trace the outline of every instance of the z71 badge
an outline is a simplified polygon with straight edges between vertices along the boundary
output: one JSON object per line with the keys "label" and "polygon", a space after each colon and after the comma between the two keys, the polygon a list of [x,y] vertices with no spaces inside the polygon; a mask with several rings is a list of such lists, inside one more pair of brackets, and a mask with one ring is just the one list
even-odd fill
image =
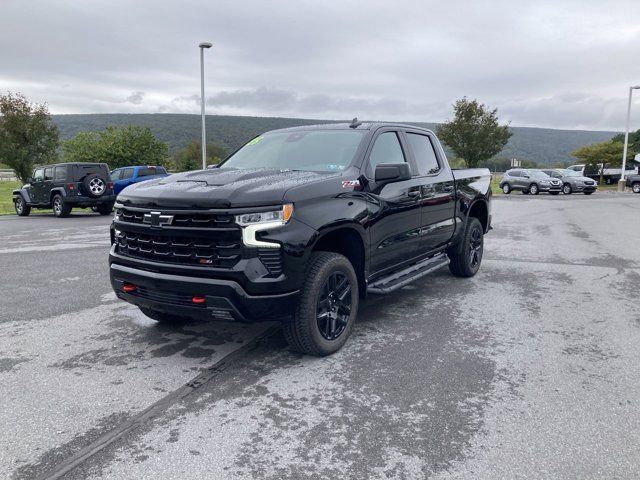
{"label": "z71 badge", "polygon": [[352,180],[342,181],[342,188],[348,188],[352,187],[353,188],[361,186],[359,180],[355,179],[357,180]]}

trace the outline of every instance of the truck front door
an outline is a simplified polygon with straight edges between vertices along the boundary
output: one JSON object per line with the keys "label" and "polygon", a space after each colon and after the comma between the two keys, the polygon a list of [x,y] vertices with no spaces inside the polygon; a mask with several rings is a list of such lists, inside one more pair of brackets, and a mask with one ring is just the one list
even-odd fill
{"label": "truck front door", "polygon": [[440,151],[438,142],[432,135],[422,132],[407,130],[405,136],[418,171],[422,190],[421,201],[421,251],[425,253],[446,245],[453,235],[455,228],[455,189],[453,175],[444,159],[444,152]]}
{"label": "truck front door", "polygon": [[[420,240],[419,236],[420,224],[420,180],[412,178],[406,181],[387,184],[378,192],[376,188],[371,194],[369,203],[370,217],[370,272],[373,274],[394,268],[404,261],[413,259],[418,254]],[[373,181],[375,169],[378,164],[409,162],[409,157],[405,154],[398,131],[386,129],[377,133],[368,156],[368,164],[366,168],[366,176]]]}
{"label": "truck front door", "polygon": [[30,194],[32,203],[37,204],[45,203],[44,196],[44,168],[39,168],[34,171],[32,181],[30,185]]}

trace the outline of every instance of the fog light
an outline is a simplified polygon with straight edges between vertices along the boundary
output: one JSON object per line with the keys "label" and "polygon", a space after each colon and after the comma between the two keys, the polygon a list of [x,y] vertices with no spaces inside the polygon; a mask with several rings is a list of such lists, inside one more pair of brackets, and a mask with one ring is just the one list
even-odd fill
{"label": "fog light", "polygon": [[138,288],[134,285],[129,283],[124,283],[122,289],[125,293],[131,293],[136,291],[137,289]]}

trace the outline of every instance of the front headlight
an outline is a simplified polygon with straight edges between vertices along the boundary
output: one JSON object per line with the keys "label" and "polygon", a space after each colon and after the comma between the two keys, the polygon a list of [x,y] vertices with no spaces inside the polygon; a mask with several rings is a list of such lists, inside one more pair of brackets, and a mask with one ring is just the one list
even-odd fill
{"label": "front headlight", "polygon": [[285,204],[280,209],[271,211],[242,214],[235,217],[236,223],[242,227],[243,243],[247,246],[273,248],[279,248],[279,244],[272,242],[261,241],[256,239],[256,233],[260,231],[281,227],[287,224],[291,218],[294,210],[293,204]]}

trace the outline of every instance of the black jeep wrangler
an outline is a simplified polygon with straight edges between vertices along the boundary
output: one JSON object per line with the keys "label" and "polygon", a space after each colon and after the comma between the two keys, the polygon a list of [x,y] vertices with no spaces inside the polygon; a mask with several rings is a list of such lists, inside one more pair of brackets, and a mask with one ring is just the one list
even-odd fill
{"label": "black jeep wrangler", "polygon": [[102,215],[107,215],[111,213],[116,196],[114,192],[107,164],[101,163],[63,163],[39,167],[34,170],[33,177],[20,189],[13,191],[13,199],[16,212],[19,216],[28,216],[32,208],[52,208],[56,217],[68,217],[73,207],[80,208],[94,207],[96,211]]}

